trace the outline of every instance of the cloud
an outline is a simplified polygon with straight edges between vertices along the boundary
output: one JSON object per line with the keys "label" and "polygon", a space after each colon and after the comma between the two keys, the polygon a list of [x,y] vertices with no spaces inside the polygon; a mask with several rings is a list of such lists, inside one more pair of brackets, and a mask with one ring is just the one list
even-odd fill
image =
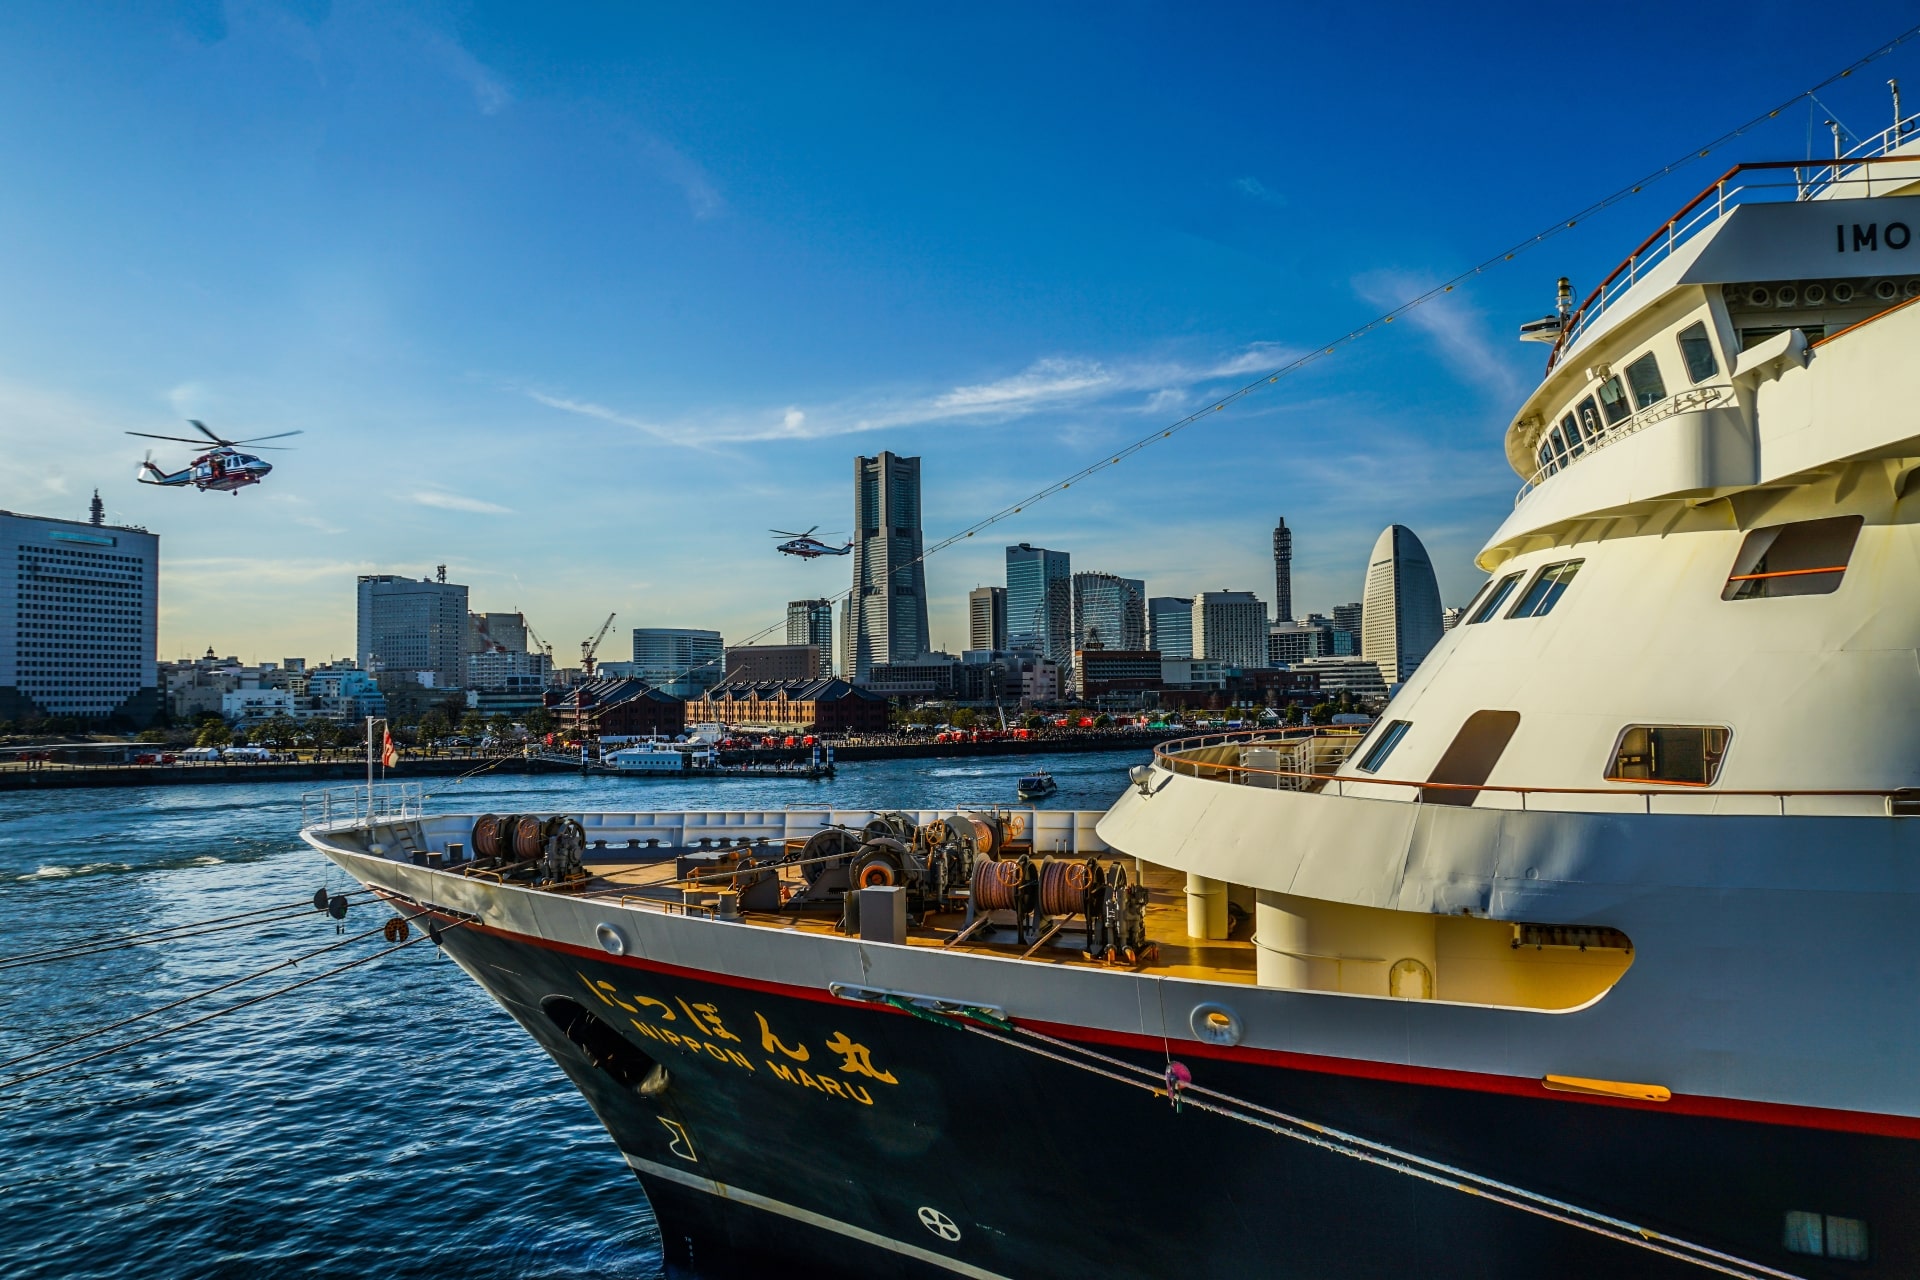
{"label": "cloud", "polygon": [[[1479,386],[1504,402],[1518,402],[1526,389],[1512,364],[1511,343],[1496,343],[1482,312],[1466,303],[1458,291],[1423,304],[1402,316],[1405,322],[1429,338],[1460,379]],[[1397,307],[1435,287],[1433,281],[1419,276],[1384,271],[1365,274],[1354,281],[1356,292],[1369,302],[1384,309]]]}
{"label": "cloud", "polygon": [[482,514],[513,514],[512,509],[482,500],[439,490],[420,490],[407,495],[415,504],[441,509]]}
{"label": "cloud", "polygon": [[696,449],[731,443],[813,440],[903,427],[965,423],[996,424],[1024,419],[1041,413],[1101,408],[1118,413],[1171,413],[1223,380],[1241,381],[1285,363],[1294,353],[1274,344],[1258,343],[1201,363],[1145,359],[1100,360],[1082,357],[1050,356],[1038,358],[1017,372],[916,395],[866,393],[807,410],[791,404],[777,410],[708,412],[678,423],[646,420],[592,401],[534,390],[525,393],[547,407],[636,429],[666,442]]}
{"label": "cloud", "polygon": [[656,135],[637,131],[634,135],[635,148],[650,167],[671,184],[680,188],[694,217],[700,221],[725,214],[727,206],[724,198],[704,168],[673,145]]}
{"label": "cloud", "polygon": [[1244,176],[1234,180],[1232,184],[1233,188],[1250,198],[1263,203],[1279,207],[1285,206],[1288,202],[1285,196],[1268,188],[1253,176]]}
{"label": "cloud", "polygon": [[448,72],[467,85],[481,114],[488,116],[496,115],[512,103],[513,97],[507,86],[495,73],[455,39],[439,31],[427,31],[423,38],[427,48]]}

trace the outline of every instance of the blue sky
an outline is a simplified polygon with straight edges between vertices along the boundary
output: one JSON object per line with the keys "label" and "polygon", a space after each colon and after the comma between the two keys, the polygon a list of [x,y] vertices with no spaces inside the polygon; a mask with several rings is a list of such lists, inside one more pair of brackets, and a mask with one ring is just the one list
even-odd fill
{"label": "blue sky", "polygon": [[[85,6],[13,0],[0,19],[0,507],[76,517],[97,485],[113,518],[162,533],[162,657],[215,649],[254,659],[350,653],[355,574],[449,569],[481,609],[519,608],[565,654],[614,610],[618,625],[715,626],[735,641],[781,619],[786,599],[843,591],[847,561],[779,558],[764,530],[850,524],[852,457],[884,449],[923,456],[929,541],[1076,469],[1595,199],[1825,76],[1916,20],[1911,4],[1749,4],[1739,16],[1688,6],[720,6],[296,3]],[[1652,226],[1735,159],[1799,157],[1829,112],[1863,135],[1888,123],[1887,76],[1905,74],[1920,102],[1920,41],[1744,139],[1381,333],[927,564],[936,643],[962,648],[966,590],[1003,580],[1002,546],[1024,540],[1071,551],[1076,567],[1144,577],[1155,595],[1225,587],[1271,592],[1269,529],[1281,513],[1295,530],[1297,605],[1318,610],[1357,597],[1370,543],[1390,521],[1411,525],[1432,551],[1447,601],[1462,603],[1479,579],[1469,561],[1518,487],[1498,442],[1542,360],[1513,328],[1548,309],[1560,273],[1584,290]],[[137,487],[138,431],[172,432],[191,415],[236,435],[305,429],[267,484],[237,497]]]}

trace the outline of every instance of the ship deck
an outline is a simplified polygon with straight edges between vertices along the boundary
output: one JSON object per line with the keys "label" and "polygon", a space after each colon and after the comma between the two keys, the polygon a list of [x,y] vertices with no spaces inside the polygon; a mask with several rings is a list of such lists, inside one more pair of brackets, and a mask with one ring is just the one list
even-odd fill
{"label": "ship deck", "polygon": [[[1184,873],[1132,862],[1149,891],[1145,920],[1150,951],[1127,967],[1143,972],[1252,985],[1255,981],[1256,959],[1250,916],[1227,939],[1203,940],[1188,936]],[[1071,918],[1053,937],[1037,947],[1019,942],[1010,927],[985,930],[956,943],[966,923],[963,911],[931,913],[908,922],[907,945],[1004,956],[1034,963],[1110,967],[1084,951],[1085,923],[1078,917]],[[705,908],[685,905],[684,895],[703,886],[696,882],[676,878],[676,864],[672,860],[595,865],[591,878],[568,888],[568,895],[622,900],[629,905],[705,913]],[[827,935],[840,933],[840,915],[833,909],[794,906],[775,911],[743,911],[731,918],[753,927]]]}

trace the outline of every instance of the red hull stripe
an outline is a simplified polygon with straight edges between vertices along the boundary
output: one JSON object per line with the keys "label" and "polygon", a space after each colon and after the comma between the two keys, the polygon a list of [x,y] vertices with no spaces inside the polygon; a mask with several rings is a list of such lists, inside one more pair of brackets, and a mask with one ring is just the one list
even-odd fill
{"label": "red hull stripe", "polygon": [[[1184,1039],[1177,1041],[1182,1057],[1213,1058],[1290,1070],[1528,1098],[1560,1104],[1609,1107],[1906,1139],[1920,1139],[1920,1117],[1675,1093],[1667,1103],[1649,1103],[1547,1090],[1537,1079],[1248,1047],[1215,1046]],[[471,929],[581,958],[793,999],[832,1004],[846,1003],[828,991],[684,967],[472,924]],[[1171,1043],[1158,1037],[1017,1018],[1020,1025],[1064,1040],[1164,1054]],[[876,1012],[899,1013],[883,1006],[874,1006]]]}

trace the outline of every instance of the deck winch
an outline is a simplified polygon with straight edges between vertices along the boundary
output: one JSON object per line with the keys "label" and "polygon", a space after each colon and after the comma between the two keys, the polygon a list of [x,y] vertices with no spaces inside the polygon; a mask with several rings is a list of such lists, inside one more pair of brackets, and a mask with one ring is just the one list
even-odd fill
{"label": "deck winch", "polygon": [[475,859],[470,868],[472,872],[493,872],[502,879],[549,885],[565,884],[585,878],[583,855],[586,849],[585,831],[578,819],[563,815],[487,815],[476,818],[470,836]]}

